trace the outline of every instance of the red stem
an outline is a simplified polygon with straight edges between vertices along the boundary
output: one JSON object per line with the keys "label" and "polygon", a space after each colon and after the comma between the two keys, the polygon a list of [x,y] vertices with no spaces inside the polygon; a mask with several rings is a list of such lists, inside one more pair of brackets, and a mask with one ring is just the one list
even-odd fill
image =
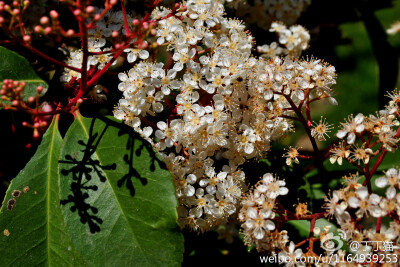
{"label": "red stem", "polygon": [[310,118],[308,101],[308,99],[306,103],[307,121],[304,117],[302,112],[300,108],[297,107],[290,97],[290,95],[287,95],[283,94],[283,95],[286,99],[296,114],[300,122],[303,126],[307,134],[312,145],[314,151],[314,155],[316,163],[319,173],[324,181],[323,185],[325,186],[327,185],[326,176],[326,171],[323,165],[323,159],[319,150],[316,142],[314,137],[312,136],[311,129],[311,122]]}
{"label": "red stem", "polygon": [[126,13],[124,1],[125,0],[121,0],[121,7],[124,19],[125,28],[125,32],[126,36],[129,36],[130,34],[130,32],[127,18]]}
{"label": "red stem", "polygon": [[381,219],[383,218],[379,217],[377,218],[376,233],[379,233],[380,232],[381,224]]}
{"label": "red stem", "polygon": [[[74,99],[78,100],[86,91],[88,87],[87,81],[88,77],[87,77],[88,53],[88,34],[87,29],[86,20],[84,16],[83,15],[79,21],[79,26],[81,38],[82,48],[82,60],[81,75],[79,91],[77,95]],[[83,14],[85,11],[85,0],[77,0],[77,5],[80,9]]]}
{"label": "red stem", "polygon": [[70,66],[62,62],[48,56],[41,52],[35,48],[27,44],[23,43],[22,44],[22,45],[31,51],[45,59],[58,65],[75,71],[77,72],[81,72],[81,69]]}

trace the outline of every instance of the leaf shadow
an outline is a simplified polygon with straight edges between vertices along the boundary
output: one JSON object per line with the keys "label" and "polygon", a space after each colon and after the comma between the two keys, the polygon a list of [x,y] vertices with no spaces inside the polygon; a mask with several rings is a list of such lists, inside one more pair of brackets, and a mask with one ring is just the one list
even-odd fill
{"label": "leaf shadow", "polygon": [[[147,185],[148,178],[142,176],[135,167],[135,156],[139,157],[145,149],[150,155],[151,160],[150,165],[150,170],[155,172],[157,162],[160,167],[166,169],[165,163],[157,157],[156,153],[150,144],[145,141],[140,144],[134,141],[141,138],[132,128],[126,125],[112,120],[106,117],[92,118],[87,143],[79,139],[78,144],[84,148],[72,155],[65,155],[65,158],[59,161],[59,163],[68,165],[61,170],[61,174],[65,176],[72,175],[72,181],[70,187],[71,190],[66,199],[61,200],[62,205],[72,204],[70,208],[71,212],[77,212],[80,218],[81,223],[88,224],[91,233],[101,232],[100,226],[104,220],[98,216],[98,209],[88,202],[91,192],[99,190],[97,185],[88,185],[88,183],[105,182],[107,179],[103,171],[106,170],[116,170],[118,164],[101,165],[99,160],[93,158],[93,155],[96,151],[107,130],[113,127],[118,128],[118,138],[127,134],[126,153],[123,157],[123,161],[127,166],[128,171],[117,181],[117,185],[120,189],[125,185],[132,197],[136,194],[134,183],[134,179],[138,179],[143,186]],[[96,120],[103,121],[105,125],[101,132],[95,132],[95,126]],[[92,177],[98,177],[98,181],[93,181]],[[77,158],[81,155],[80,159]]]}
{"label": "leaf shadow", "polygon": [[[92,156],[95,152],[108,127],[107,125],[100,134],[93,132],[95,121],[93,118],[90,128],[87,144],[82,140],[78,140],[78,144],[84,148],[80,151],[84,154],[77,152],[72,155],[65,155],[65,159],[58,162],[72,166],[68,169],[62,169],[61,174],[65,176],[72,174],[71,190],[71,194],[68,195],[67,199],[61,200],[61,205],[66,205],[69,203],[73,203],[70,208],[71,212],[78,212],[82,224],[88,224],[91,233],[95,233],[100,231],[100,225],[104,221],[96,215],[98,213],[98,209],[86,201],[89,197],[89,193],[92,191],[97,191],[98,189],[97,185],[87,185],[92,179],[92,172],[94,172],[101,182],[105,182],[106,180],[103,170],[116,170],[116,163],[105,166],[102,166],[98,160],[92,158]],[[80,153],[82,155],[82,159],[77,159]]]}
{"label": "leaf shadow", "polygon": [[[163,169],[167,169],[164,161],[160,160],[156,153],[152,148],[151,144],[141,138],[139,134],[130,127],[125,124],[114,121],[106,117],[100,117],[99,119],[103,121],[106,125],[111,127],[115,127],[119,129],[118,136],[128,135],[128,138],[126,146],[127,154],[125,154],[123,158],[125,163],[128,165],[128,173],[123,176],[117,183],[118,187],[121,187],[125,184],[130,193],[131,197],[135,195],[135,189],[133,183],[134,178],[139,180],[142,185],[146,185],[148,180],[146,177],[142,177],[134,166],[135,166],[135,156],[140,157],[143,150],[147,151],[150,155],[150,171],[155,171],[156,167],[156,163]],[[135,144],[135,140],[142,139],[143,143]]]}

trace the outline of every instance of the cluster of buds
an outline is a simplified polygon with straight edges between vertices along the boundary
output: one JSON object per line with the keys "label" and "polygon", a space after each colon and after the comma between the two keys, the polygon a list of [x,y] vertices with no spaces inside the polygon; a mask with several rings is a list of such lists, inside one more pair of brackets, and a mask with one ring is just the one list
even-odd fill
{"label": "cluster of buds", "polygon": [[30,1],[26,0],[24,1],[14,1],[13,0],[11,4],[7,4],[3,1],[0,1],[0,25],[5,24],[3,23],[11,22],[17,20],[21,14],[21,12],[23,12],[26,10],[30,3]]}
{"label": "cluster of buds", "polygon": [[[11,105],[15,107],[20,106],[24,104],[23,97],[24,90],[26,86],[25,82],[14,81],[10,79],[5,79],[2,84],[2,86],[0,92],[2,102],[7,101],[11,102]],[[35,100],[35,98],[33,97],[29,97],[28,102],[32,104]],[[5,103],[0,102],[0,106],[2,106],[6,109],[7,109],[7,105],[3,104]]]}
{"label": "cluster of buds", "polygon": [[33,123],[25,121],[21,123],[24,127],[33,128],[33,139],[36,140],[44,133],[47,128],[48,124],[49,117],[41,116],[43,112],[46,113],[52,110],[51,106],[46,104],[41,105],[39,101],[40,101],[40,96],[44,89],[43,86],[40,85],[36,87],[36,95],[27,97],[24,96],[24,91],[27,86],[25,82],[16,81],[9,79],[4,79],[0,92],[1,97],[0,106],[6,110],[23,111],[32,115],[33,117]]}
{"label": "cluster of buds", "polygon": [[[67,37],[73,37],[75,33],[74,29],[69,29],[65,30],[61,25],[58,12],[56,10],[52,10],[49,12],[49,16],[42,16],[40,19],[40,24],[39,24],[34,27],[34,32],[40,35],[51,35],[55,37],[58,42],[60,37],[60,36]],[[26,38],[24,37],[25,42]]]}
{"label": "cluster of buds", "polygon": [[[2,84],[2,86],[0,91],[1,99],[0,105],[5,109],[13,109],[17,108],[21,110],[24,109],[29,109],[32,104],[38,105],[40,97],[44,89],[42,85],[36,86],[36,92],[35,96],[30,96],[28,97],[24,96],[26,86],[26,83],[22,81],[22,82],[10,79],[5,79]],[[11,103],[11,105],[7,104],[6,105],[7,101]]]}

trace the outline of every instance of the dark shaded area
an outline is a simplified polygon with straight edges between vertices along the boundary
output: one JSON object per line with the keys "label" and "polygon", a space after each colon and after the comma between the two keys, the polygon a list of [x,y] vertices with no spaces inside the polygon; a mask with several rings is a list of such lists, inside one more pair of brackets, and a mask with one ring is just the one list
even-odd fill
{"label": "dark shaded area", "polygon": [[[135,147],[135,139],[141,138],[132,129],[124,124],[117,122],[105,117],[92,118],[87,144],[83,140],[79,140],[78,144],[84,148],[71,155],[66,155],[65,158],[59,161],[62,175],[67,176],[60,179],[66,179],[72,176],[70,187],[71,189],[70,193],[66,199],[61,200],[61,205],[67,205],[71,204],[70,208],[71,212],[77,212],[80,217],[80,221],[84,224],[88,224],[91,233],[95,233],[101,230],[100,226],[104,219],[97,216],[98,212],[98,208],[87,202],[91,192],[98,190],[98,186],[92,184],[99,182],[105,183],[107,179],[103,171],[106,170],[115,170],[117,166],[115,163],[104,166],[97,160],[92,158],[98,147],[107,130],[114,127],[119,129],[118,135],[121,136],[127,134],[129,135],[126,147],[127,154],[122,156],[124,161],[128,166],[128,172],[120,178],[117,182],[118,187],[122,188],[124,185],[129,191],[131,196],[134,197],[136,192],[133,183],[133,179],[139,179],[142,185],[147,185],[147,178],[141,176],[135,168],[134,155],[139,157],[144,149],[151,155],[151,161],[150,170],[154,171],[156,162],[162,168],[166,169],[165,163],[158,158],[151,145],[147,143],[142,143],[142,145]],[[103,121],[106,125],[99,133],[94,130],[96,121]],[[93,172],[95,177],[99,177],[99,181],[93,181]]]}
{"label": "dark shaded area", "polygon": [[82,159],[79,160],[75,158],[80,154],[74,155],[66,155],[64,160],[60,160],[59,163],[64,164],[72,165],[71,169],[62,169],[61,174],[65,176],[72,174],[71,193],[66,199],[60,201],[62,205],[66,205],[72,203],[70,210],[73,212],[78,212],[80,219],[83,224],[88,224],[91,233],[95,233],[100,231],[100,224],[102,224],[103,220],[96,216],[98,209],[85,201],[89,198],[89,191],[95,191],[98,189],[96,185],[86,185],[92,178],[91,173],[94,171],[98,176],[101,182],[105,182],[107,178],[103,175],[102,170],[114,170],[117,166],[114,164],[106,166],[101,166],[98,160],[92,159],[92,156],[96,150],[100,141],[108,127],[107,125],[103,130],[99,136],[98,133],[93,133],[93,128],[95,121],[93,118],[90,129],[88,140],[86,144],[81,140],[77,142],[85,148],[80,152],[83,152]]}
{"label": "dark shaded area", "polygon": [[140,175],[133,166],[133,160],[134,144],[134,140],[131,135],[128,140],[127,146],[127,150],[131,153],[124,155],[124,159],[125,163],[129,166],[129,172],[120,179],[117,183],[118,187],[122,187],[125,182],[127,188],[129,189],[131,196],[135,196],[135,189],[133,185],[132,178],[138,178],[142,184],[142,185],[146,185],[147,183],[147,179],[140,176]]}
{"label": "dark shaded area", "polygon": [[359,8],[363,22],[368,33],[379,69],[379,89],[378,94],[379,108],[383,108],[388,100],[384,96],[394,90],[397,82],[399,68],[398,65],[398,53],[395,48],[390,45],[387,39],[387,35],[379,20],[377,18],[369,6],[361,4]]}
{"label": "dark shaded area", "polygon": [[41,140],[36,141],[32,141],[32,129],[26,128],[22,126],[22,121],[27,120],[28,116],[25,114],[8,112],[10,111],[0,110],[0,120],[1,124],[0,131],[0,199],[3,200],[11,179],[17,176],[20,170],[22,170],[35,152]]}
{"label": "dark shaded area", "polygon": [[236,237],[232,244],[228,244],[224,239],[218,240],[218,234],[214,230],[203,234],[199,234],[184,230],[185,245],[185,249],[183,262],[182,266],[204,266],[205,261],[208,266],[260,266],[260,254],[253,248],[249,253],[247,247],[243,245],[243,241]]}
{"label": "dark shaded area", "polygon": [[134,158],[134,154],[139,158],[144,148],[150,155],[151,159],[150,166],[150,170],[154,172],[156,161],[160,168],[167,169],[164,161],[160,160],[158,156],[153,149],[151,145],[145,141],[141,143],[142,144],[135,149],[135,139],[141,139],[138,133],[132,130],[132,128],[123,123],[116,122],[106,117],[99,117],[98,119],[103,121],[106,125],[111,127],[115,127],[119,129],[118,136],[122,136],[126,134],[129,136],[127,141],[126,148],[127,153],[123,157],[124,161],[128,166],[129,170],[117,183],[118,186],[121,187],[125,184],[127,188],[130,192],[131,196],[135,196],[135,190],[132,182],[133,178],[138,179],[142,185],[147,185],[147,178],[141,176],[135,168]]}

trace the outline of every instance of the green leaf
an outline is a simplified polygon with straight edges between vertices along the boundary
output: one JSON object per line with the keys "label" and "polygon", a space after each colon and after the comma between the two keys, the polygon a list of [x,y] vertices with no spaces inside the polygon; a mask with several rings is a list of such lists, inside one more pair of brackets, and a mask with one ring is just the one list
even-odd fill
{"label": "green leaf", "polygon": [[[26,101],[31,96],[36,96],[37,91],[36,90],[37,86],[41,85],[45,90],[42,91],[42,95],[45,93],[48,86],[36,73],[30,64],[25,58],[14,52],[5,48],[0,46],[0,86],[1,88],[4,79],[10,79],[26,83],[23,95],[23,100]],[[4,101],[0,100],[0,102],[10,104],[10,101]]]}
{"label": "green leaf", "polygon": [[[58,115],[45,134],[37,151],[30,161],[16,178],[12,180],[0,211],[0,244],[1,266],[35,266],[39,265],[58,266],[80,266],[84,263],[76,252],[66,231],[62,216],[59,194],[58,175],[58,161],[62,140],[57,125]],[[20,192],[19,198],[14,194]],[[11,205],[14,200],[15,204]]]}
{"label": "green leaf", "polygon": [[309,235],[310,226],[310,222],[306,220],[290,220],[292,221],[288,221],[287,224],[293,226],[298,232],[299,237],[302,238],[307,238]]}
{"label": "green leaf", "polygon": [[60,158],[60,187],[62,199],[64,217],[68,230],[77,249],[90,266],[179,266],[182,260],[183,252],[183,237],[177,224],[177,203],[172,177],[149,144],[134,133],[133,129],[122,124],[111,118],[92,119],[84,118],[78,115],[66,134]]}

